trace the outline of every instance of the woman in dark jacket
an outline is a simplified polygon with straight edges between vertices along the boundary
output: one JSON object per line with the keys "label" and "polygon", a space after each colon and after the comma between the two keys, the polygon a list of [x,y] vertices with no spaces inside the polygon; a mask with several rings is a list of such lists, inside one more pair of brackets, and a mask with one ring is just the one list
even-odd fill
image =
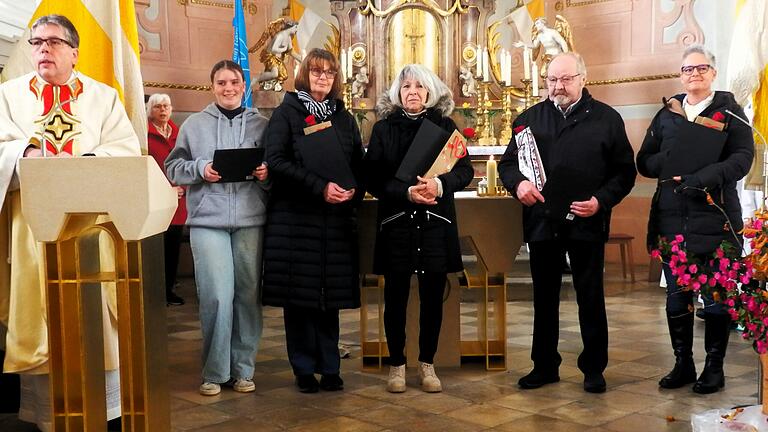
{"label": "woman in dark jacket", "polygon": [[420,65],[407,65],[400,71],[388,92],[382,95],[377,105],[380,121],[374,124],[366,158],[366,171],[369,191],[379,199],[374,264],[375,273],[385,276],[385,305],[384,322],[390,356],[390,372],[387,387],[388,392],[405,392],[405,321],[411,278],[414,274],[418,277],[420,302],[419,374],[422,390],[429,392],[439,392],[442,388],[433,366],[442,320],[442,303],[447,273],[462,271],[453,194],[467,186],[473,177],[473,170],[467,157],[460,159],[450,172],[434,178],[418,178],[415,184],[409,184],[396,178],[395,174],[410,146],[421,144],[412,142],[422,123],[428,120],[450,132],[457,127],[448,116],[454,108],[451,91],[431,71]]}
{"label": "woman in dark jacket", "polygon": [[[754,147],[751,130],[727,111],[744,118],[744,114],[731,93],[711,90],[711,85],[717,74],[714,56],[702,46],[694,45],[685,50],[681,71],[681,81],[686,92],[675,96],[653,119],[637,157],[638,170],[644,176],[658,179],[657,189],[653,198],[648,230],[649,248],[655,248],[660,237],[671,240],[678,234],[684,237],[684,246],[689,256],[697,256],[702,263],[713,253],[723,240],[734,242],[739,238],[735,237],[742,228],[741,210],[735,183],[748,172],[752,161]],[[711,295],[705,295],[705,340],[706,360],[704,369],[697,380],[692,351],[693,333],[693,292],[679,288],[669,266],[665,263],[663,267],[667,285],[666,315],[676,362],[672,371],[660,380],[659,385],[664,388],[678,388],[695,381],[693,391],[704,394],[716,392],[724,386],[723,364],[730,331],[730,318],[723,304],[714,302]],[[675,166],[666,166],[670,151],[685,137],[687,128],[705,128],[701,125],[691,124],[697,117],[708,118],[724,124],[722,131],[703,129],[715,140],[724,134],[725,144],[718,160],[692,173],[679,172]],[[715,207],[707,203],[705,189],[716,204],[726,212],[727,218]],[[701,141],[701,145],[713,143]]]}
{"label": "woman in dark jacket", "polygon": [[[327,51],[313,48],[303,60],[296,79],[296,93],[287,92],[282,103],[272,114],[266,133],[266,157],[273,179],[265,237],[263,291],[263,305],[283,307],[288,355],[300,392],[315,393],[320,388],[331,391],[343,389],[343,382],[339,375],[340,361],[338,350],[339,330],[339,310],[360,307],[356,221],[356,206],[364,192],[362,187],[345,189],[307,167],[316,165],[305,159],[302,153],[313,132],[311,126],[329,122],[337,138],[342,153],[353,173],[359,172],[362,156],[361,138],[355,120],[339,99],[342,80],[336,58]],[[322,374],[320,383],[316,379],[314,373]]]}

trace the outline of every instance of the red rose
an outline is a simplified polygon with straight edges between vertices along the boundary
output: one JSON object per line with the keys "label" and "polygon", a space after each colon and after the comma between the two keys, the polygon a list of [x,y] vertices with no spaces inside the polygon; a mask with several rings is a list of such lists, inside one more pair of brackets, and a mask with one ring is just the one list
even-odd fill
{"label": "red rose", "polygon": [[475,135],[476,133],[474,128],[468,127],[466,128],[464,128],[462,132],[465,137],[470,139],[475,137]]}
{"label": "red rose", "polygon": [[514,128],[514,133],[516,134],[521,132],[527,127],[523,125],[520,125]]}
{"label": "red rose", "polygon": [[720,122],[722,122],[725,118],[724,114],[720,112],[715,112],[712,116],[712,120]]}
{"label": "red rose", "polygon": [[305,118],[305,121],[307,125],[311,126],[316,125],[317,122],[316,119],[314,115],[311,114]]}

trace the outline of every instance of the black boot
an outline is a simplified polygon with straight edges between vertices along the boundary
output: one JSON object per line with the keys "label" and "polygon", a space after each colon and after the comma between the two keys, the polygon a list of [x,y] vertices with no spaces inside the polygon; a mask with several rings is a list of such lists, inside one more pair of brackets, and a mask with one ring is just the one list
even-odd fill
{"label": "black boot", "polygon": [[723,364],[731,328],[731,320],[729,315],[717,314],[710,314],[708,313],[705,318],[705,347],[707,354],[704,369],[693,387],[693,391],[700,394],[707,394],[717,392],[720,388],[724,387],[724,379]]}
{"label": "black boot", "polygon": [[694,315],[691,312],[681,316],[672,317],[668,312],[667,319],[671,342],[676,360],[673,370],[659,381],[659,386],[663,388],[672,389],[679,388],[685,385],[696,381],[696,373],[695,366],[692,355],[693,331],[693,319]]}

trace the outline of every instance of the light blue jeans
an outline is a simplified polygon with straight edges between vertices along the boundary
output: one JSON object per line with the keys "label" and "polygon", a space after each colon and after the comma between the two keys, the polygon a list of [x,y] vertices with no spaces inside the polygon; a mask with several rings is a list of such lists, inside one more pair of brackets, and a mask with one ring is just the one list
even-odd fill
{"label": "light blue jeans", "polygon": [[204,382],[225,383],[232,379],[249,379],[253,377],[255,359],[262,331],[262,309],[259,296],[262,256],[263,227],[242,228],[234,230],[190,227],[190,243],[193,255],[203,341],[202,360],[202,378]]}

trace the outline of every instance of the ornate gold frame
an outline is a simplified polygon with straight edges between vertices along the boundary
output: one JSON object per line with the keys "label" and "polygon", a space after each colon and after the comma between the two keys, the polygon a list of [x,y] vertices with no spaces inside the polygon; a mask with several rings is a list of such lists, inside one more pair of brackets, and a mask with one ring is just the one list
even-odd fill
{"label": "ornate gold frame", "polygon": [[[198,5],[220,7],[232,9],[234,8],[234,3],[227,3],[215,1],[207,0],[177,0],[177,4],[184,6],[189,4]],[[253,4],[246,0],[246,7],[249,13],[253,15],[257,14],[257,6]]]}
{"label": "ornate gold frame", "polygon": [[385,10],[380,10],[374,5],[372,0],[366,0],[365,6],[360,6],[360,13],[363,15],[367,15],[372,14],[377,17],[386,17],[406,3],[419,3],[426,7],[429,10],[434,12],[442,17],[446,17],[456,13],[466,13],[468,9],[463,7],[460,0],[455,0],[449,9],[443,9],[433,0],[398,0]]}

